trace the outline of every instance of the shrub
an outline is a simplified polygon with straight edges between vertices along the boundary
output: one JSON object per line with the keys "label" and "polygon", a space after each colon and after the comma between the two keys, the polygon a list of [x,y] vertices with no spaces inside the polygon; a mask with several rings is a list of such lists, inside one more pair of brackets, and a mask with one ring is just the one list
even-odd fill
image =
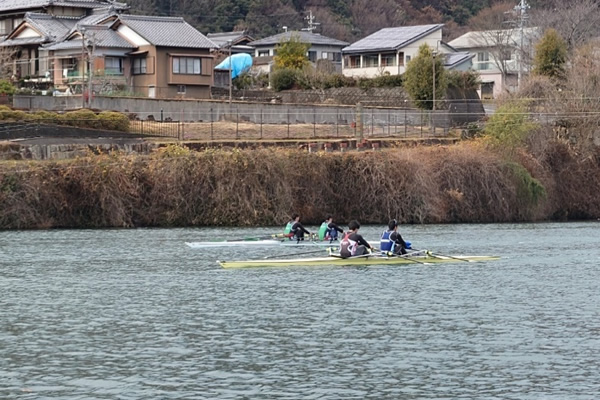
{"label": "shrub", "polygon": [[12,84],[12,83],[6,80],[0,80],[0,95],[12,95],[15,93],[16,89]]}
{"label": "shrub", "polygon": [[466,90],[477,90],[481,82],[479,74],[477,71],[458,71],[450,70],[446,74],[448,85],[450,87]]}
{"label": "shrub", "polygon": [[297,80],[296,76],[297,74],[295,70],[286,68],[282,68],[276,70],[272,72],[271,77],[271,83],[273,90],[278,91],[290,89],[293,87]]}
{"label": "shrub", "polygon": [[372,79],[373,83],[373,87],[399,87],[403,86],[403,75],[382,75]]}
{"label": "shrub", "polygon": [[97,115],[98,123],[98,128],[112,130],[127,132],[129,129],[129,118],[124,114],[117,112],[108,111],[104,111]]}
{"label": "shrub", "polygon": [[60,118],[63,124],[74,126],[89,128],[96,128],[98,119],[96,114],[92,110],[86,109],[83,109],[75,111],[64,113]]}

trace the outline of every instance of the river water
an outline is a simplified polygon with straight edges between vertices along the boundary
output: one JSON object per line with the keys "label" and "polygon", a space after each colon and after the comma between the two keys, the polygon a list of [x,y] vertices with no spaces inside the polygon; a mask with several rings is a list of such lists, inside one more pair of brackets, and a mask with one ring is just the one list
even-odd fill
{"label": "river water", "polygon": [[[368,267],[302,267],[225,270],[216,264],[216,259],[238,259],[299,253],[307,249],[274,248],[190,249],[183,242],[209,239],[215,236],[234,238],[275,231],[271,229],[185,229],[73,230],[0,232],[0,399],[597,399],[600,394],[600,245],[600,222],[572,223],[401,226],[402,235],[416,247],[436,250],[442,254],[502,255],[494,262]],[[375,238],[381,227],[364,227],[361,231],[368,238]]]}

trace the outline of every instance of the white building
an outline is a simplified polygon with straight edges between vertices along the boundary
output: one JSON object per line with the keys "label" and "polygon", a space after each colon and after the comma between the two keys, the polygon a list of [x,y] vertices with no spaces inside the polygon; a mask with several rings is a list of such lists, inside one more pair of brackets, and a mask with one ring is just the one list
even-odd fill
{"label": "white building", "polygon": [[515,91],[518,87],[518,74],[525,75],[529,74],[533,52],[533,45],[539,37],[539,28],[533,28],[515,29],[476,31],[469,32],[449,42],[450,45],[458,50],[467,51],[476,55],[473,64],[473,69],[479,72],[482,83],[479,92],[482,99],[495,98],[504,91]]}

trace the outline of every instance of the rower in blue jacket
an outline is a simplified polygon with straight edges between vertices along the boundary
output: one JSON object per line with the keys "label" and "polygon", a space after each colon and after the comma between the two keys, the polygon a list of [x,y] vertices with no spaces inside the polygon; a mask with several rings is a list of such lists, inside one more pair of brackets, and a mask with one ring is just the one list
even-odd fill
{"label": "rower in blue jacket", "polygon": [[397,255],[403,254],[407,254],[406,249],[410,247],[403,239],[401,235],[398,231],[398,222],[394,219],[388,222],[388,229],[383,232],[381,237],[380,244],[380,250],[383,252],[390,252]]}

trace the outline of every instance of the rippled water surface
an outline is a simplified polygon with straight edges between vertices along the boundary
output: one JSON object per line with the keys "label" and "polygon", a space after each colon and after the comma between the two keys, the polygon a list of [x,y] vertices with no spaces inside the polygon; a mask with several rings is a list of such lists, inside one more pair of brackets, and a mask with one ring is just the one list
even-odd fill
{"label": "rippled water surface", "polygon": [[[502,259],[494,262],[370,267],[302,267],[223,270],[215,261],[304,253],[307,249],[273,248],[241,248],[189,249],[183,242],[209,239],[216,236],[242,237],[258,233],[273,233],[273,230],[168,229],[0,232],[0,399],[528,399],[597,399],[600,395],[600,222],[583,223],[541,224],[405,226],[401,232],[415,247],[433,249],[442,254],[502,255]],[[363,228],[366,238],[376,238],[380,227]]]}

